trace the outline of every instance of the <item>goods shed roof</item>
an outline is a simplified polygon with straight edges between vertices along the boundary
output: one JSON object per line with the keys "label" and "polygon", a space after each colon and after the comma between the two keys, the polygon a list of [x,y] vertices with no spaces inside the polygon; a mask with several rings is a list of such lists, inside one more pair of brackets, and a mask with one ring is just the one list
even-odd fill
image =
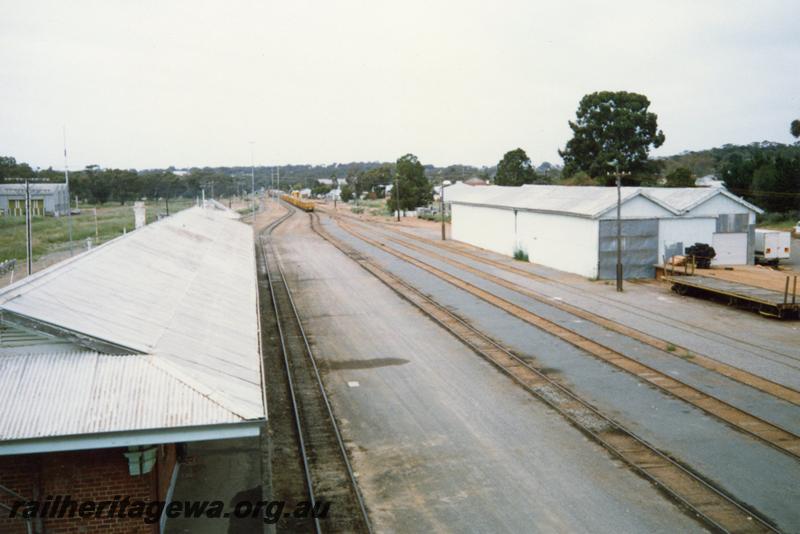
{"label": "goods shed roof", "polygon": [[[591,218],[598,218],[616,206],[617,192],[615,187],[539,185],[524,185],[519,187],[495,186],[474,187],[461,183],[445,188],[445,198],[447,202],[560,214]],[[671,188],[621,187],[622,204],[639,196],[677,216],[678,216],[717,195],[723,195],[759,213],[760,209],[723,189],[717,188]]]}

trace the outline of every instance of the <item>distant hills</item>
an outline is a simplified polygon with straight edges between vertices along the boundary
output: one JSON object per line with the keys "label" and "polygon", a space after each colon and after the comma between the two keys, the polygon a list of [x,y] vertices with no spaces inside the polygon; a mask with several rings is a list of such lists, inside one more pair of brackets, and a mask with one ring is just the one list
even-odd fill
{"label": "distant hills", "polygon": [[800,142],[789,145],[771,141],[763,141],[742,145],[725,144],[719,147],[695,151],[685,151],[675,155],[662,158],[657,158],[665,162],[664,175],[679,167],[688,168],[695,176],[699,177],[710,174],[719,174],[726,162],[730,161],[732,157],[738,157],[747,160],[758,156],[774,156],[779,154],[788,157],[800,157]]}

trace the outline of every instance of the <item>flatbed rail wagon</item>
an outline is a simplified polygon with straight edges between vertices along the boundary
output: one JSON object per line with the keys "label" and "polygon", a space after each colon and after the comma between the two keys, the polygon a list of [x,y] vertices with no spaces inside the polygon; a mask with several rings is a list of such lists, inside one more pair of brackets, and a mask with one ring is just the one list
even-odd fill
{"label": "flatbed rail wagon", "polygon": [[672,291],[682,295],[691,295],[708,298],[731,305],[758,311],[760,314],[781,319],[796,318],[800,315],[800,301],[797,294],[797,275],[786,276],[784,292],[782,292],[712,277],[693,274],[681,274],[667,271],[662,280],[672,284]]}

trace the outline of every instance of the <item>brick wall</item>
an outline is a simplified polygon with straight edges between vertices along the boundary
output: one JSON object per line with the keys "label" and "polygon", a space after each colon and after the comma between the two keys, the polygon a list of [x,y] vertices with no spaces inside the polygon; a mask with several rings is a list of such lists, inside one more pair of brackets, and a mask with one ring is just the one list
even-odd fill
{"label": "brick wall", "polygon": [[[175,446],[168,445],[159,448],[156,467],[147,474],[139,476],[130,476],[128,469],[128,463],[121,448],[14,456],[0,456],[0,484],[28,498],[43,501],[49,496],[70,496],[72,500],[113,501],[115,496],[128,497],[132,500],[160,500],[164,498],[175,461]],[[145,524],[141,518],[112,518],[86,519],[77,518],[48,518],[41,521],[48,534],[88,534],[99,533],[122,534],[154,534],[158,532],[158,524]],[[4,534],[25,534],[25,522],[18,519],[9,519],[7,510],[0,508],[0,531]],[[12,499],[0,491],[0,503],[11,504]]]}

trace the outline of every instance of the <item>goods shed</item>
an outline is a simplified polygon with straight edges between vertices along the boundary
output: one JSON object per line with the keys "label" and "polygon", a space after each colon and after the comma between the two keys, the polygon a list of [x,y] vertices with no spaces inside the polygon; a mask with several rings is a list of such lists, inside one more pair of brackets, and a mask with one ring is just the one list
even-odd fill
{"label": "goods shed", "polygon": [[[509,256],[518,251],[524,252],[532,262],[591,278],[610,279],[616,276],[616,216],[617,190],[612,187],[529,185],[518,187],[490,186],[474,187],[464,184],[457,184],[446,189],[445,199],[452,205],[452,238]],[[730,265],[752,262],[755,216],[762,210],[722,188],[659,188],[623,187],[621,192],[622,246],[625,278],[648,278],[654,276],[654,266],[697,242],[710,243],[717,251],[716,263]]]}

